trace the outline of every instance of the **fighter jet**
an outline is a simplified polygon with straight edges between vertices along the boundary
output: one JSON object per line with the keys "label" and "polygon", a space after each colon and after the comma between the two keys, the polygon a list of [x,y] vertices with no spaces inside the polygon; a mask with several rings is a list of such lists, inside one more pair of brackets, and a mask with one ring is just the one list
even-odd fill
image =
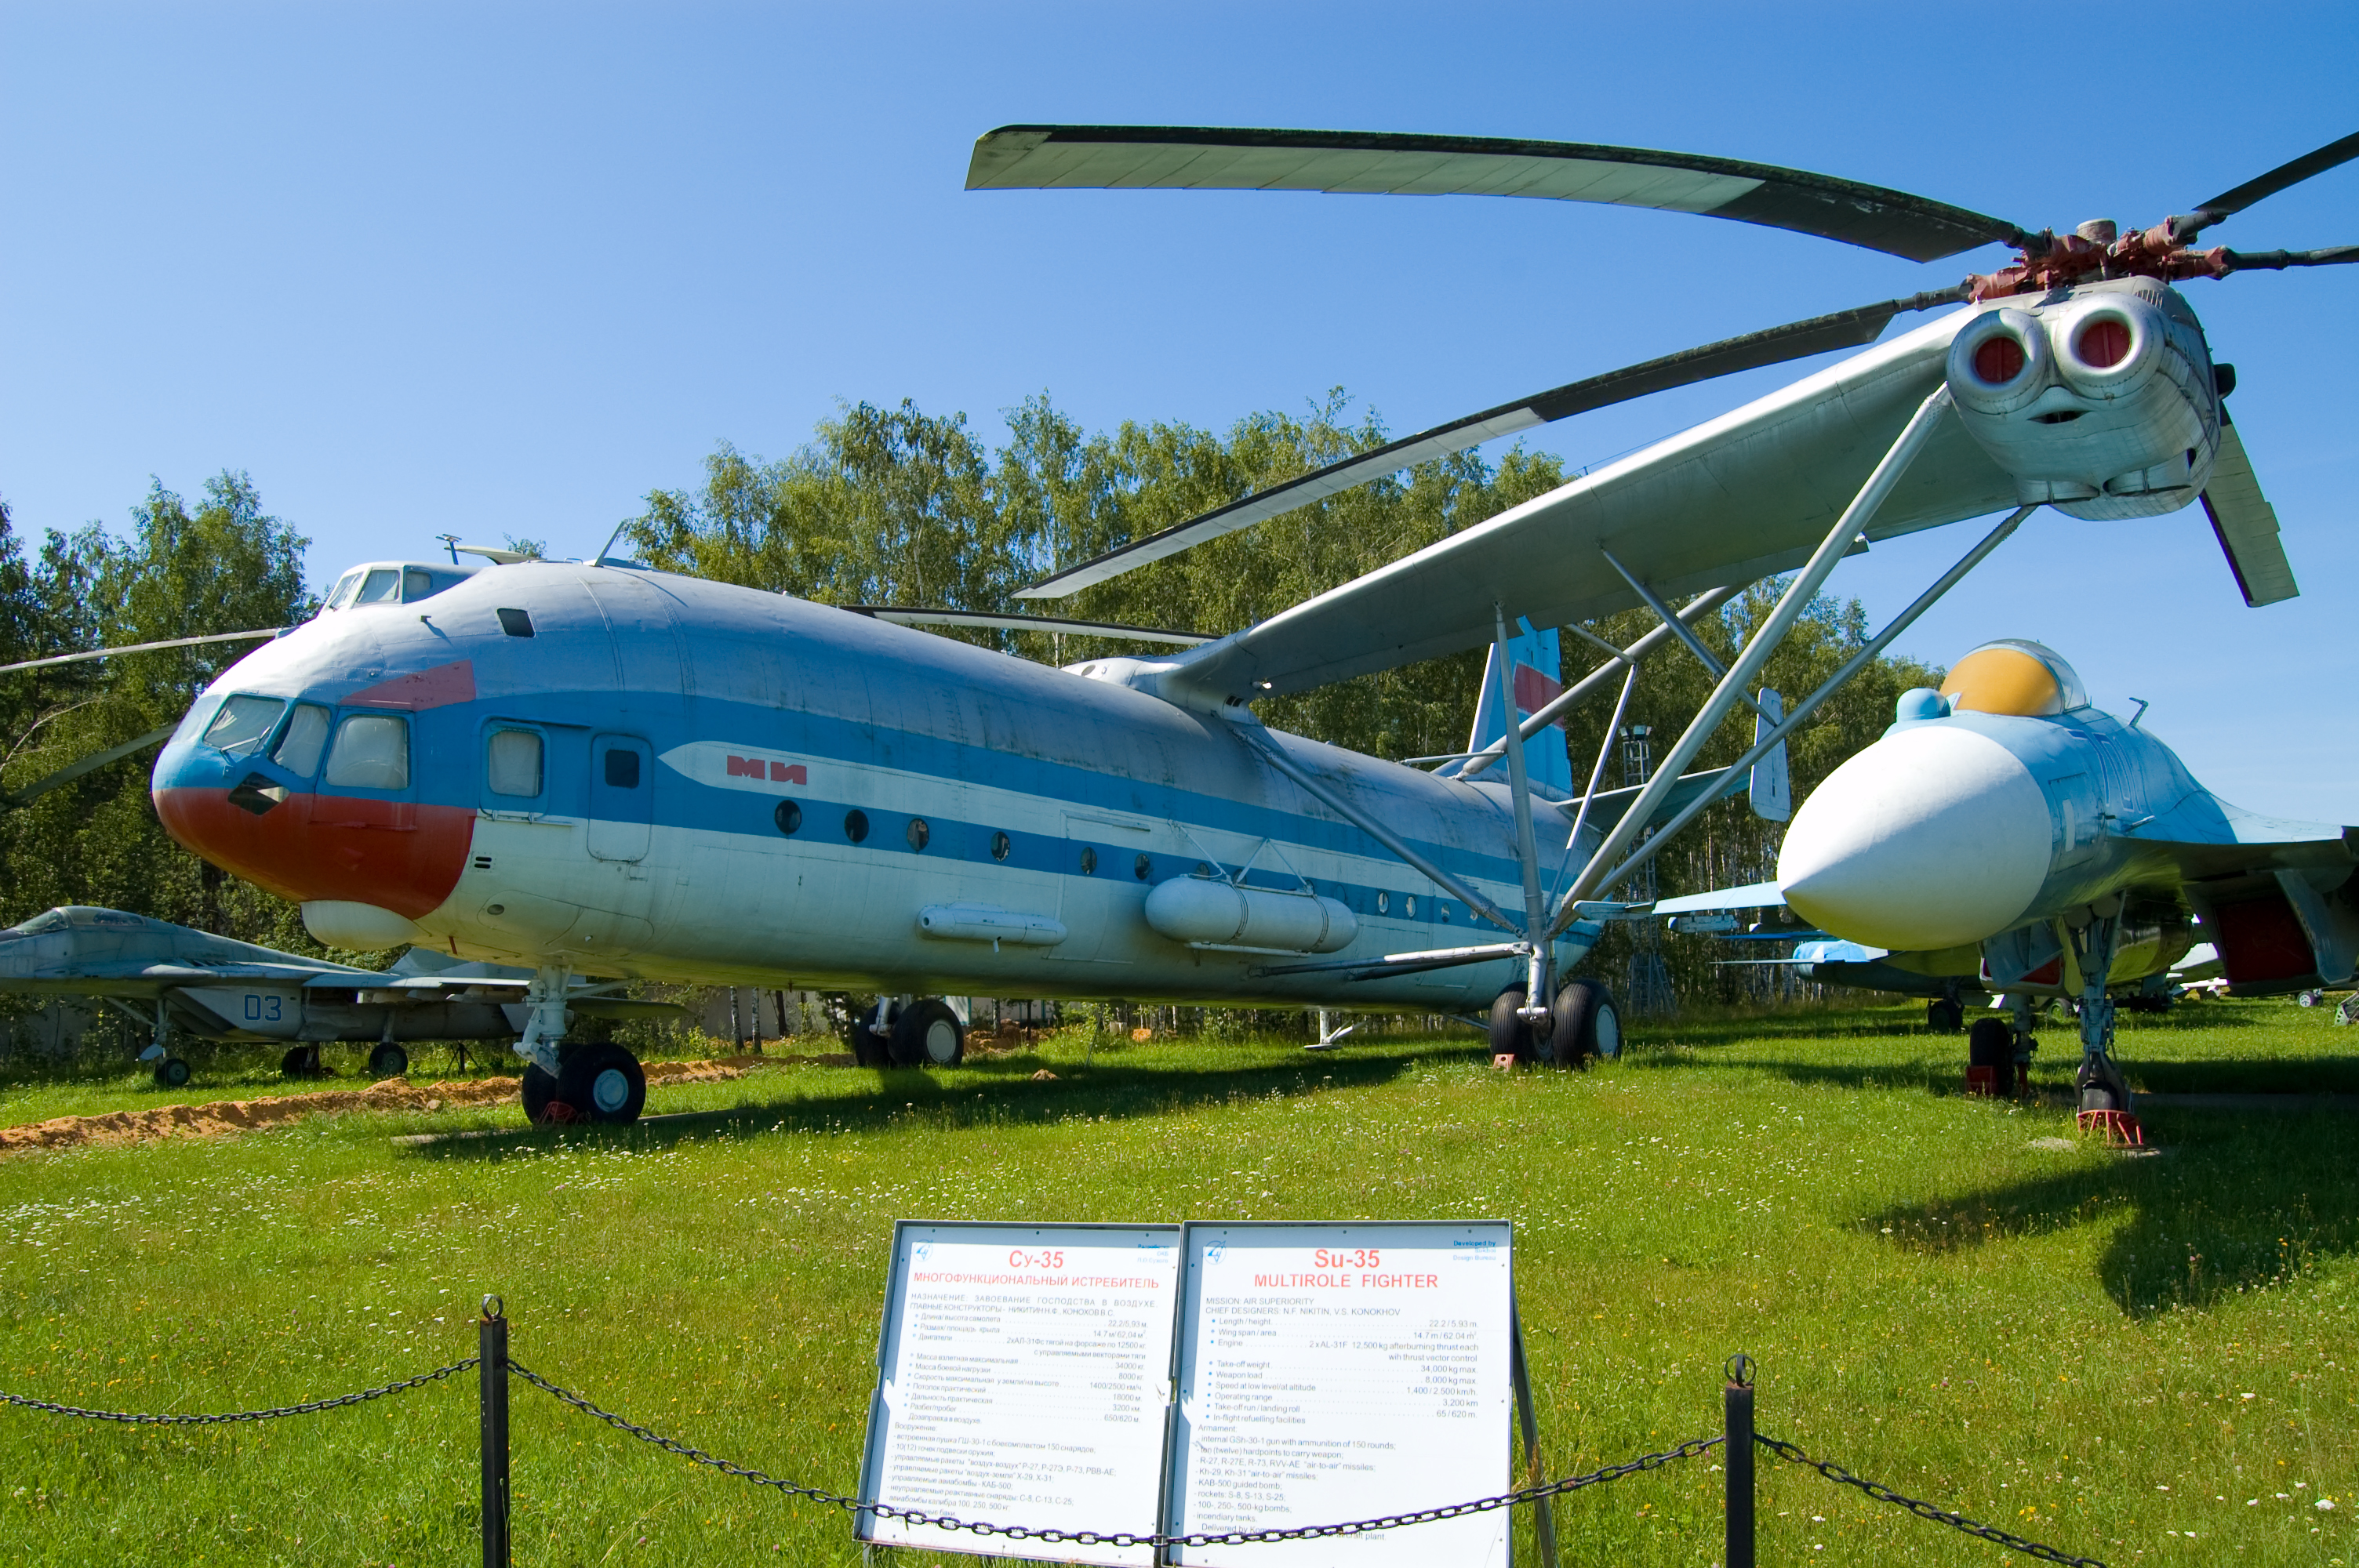
{"label": "fighter jet", "polygon": [[[2130,1141],[2140,1136],[2112,1049],[2117,994],[2180,964],[2201,929],[2237,994],[2268,994],[2350,982],[2359,953],[2359,828],[2267,817],[2231,806],[2202,787],[2168,746],[2140,727],[2146,705],[2126,722],[2091,705],[2077,674],[2049,647],[2011,638],[1984,644],[1958,662],[1940,688],[1907,691],[1885,736],[1837,768],[1796,812],[1781,849],[1776,882],[1660,902],[1655,913],[1674,917],[1782,906],[1821,933],[1871,948],[1879,968],[1940,977],[1973,961],[1976,987],[2010,999],[2017,1061],[2028,1054],[2034,999],[2059,994],[2077,1001],[2083,1057],[2078,1075],[2082,1121]],[[1973,1042],[1976,1067],[1994,1042]]]}
{"label": "fighter jet", "polygon": [[[288,1041],[281,1069],[290,1076],[319,1076],[321,1042],[375,1041],[369,1068],[375,1076],[399,1076],[408,1066],[405,1040],[516,1040],[526,1018],[521,1000],[531,972],[445,957],[414,947],[381,972],[290,954],[114,909],[68,905],[0,930],[0,994],[89,996],[152,1025],[153,1039],[138,1059],[152,1064],[158,1085],[177,1087],[190,1080],[190,1064],[172,1049],[178,1035],[227,1042]],[[680,1011],[669,1004],[614,997],[584,983],[569,1006],[592,1017],[671,1016]]]}

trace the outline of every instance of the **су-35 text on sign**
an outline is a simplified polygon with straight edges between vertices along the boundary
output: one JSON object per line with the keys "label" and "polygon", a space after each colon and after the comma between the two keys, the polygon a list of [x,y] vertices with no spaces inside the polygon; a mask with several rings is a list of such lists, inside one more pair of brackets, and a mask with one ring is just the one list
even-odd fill
{"label": "\u0441\u0443-35 text on sign", "polygon": [[[1170,1226],[923,1224],[897,1225],[876,1394],[864,1468],[863,1496],[881,1503],[971,1520],[1075,1530],[1151,1532],[1161,1485],[1180,1229]],[[1027,1559],[1151,1568],[1153,1548],[1027,1541],[1017,1549],[1004,1537],[959,1532],[863,1512],[858,1534],[878,1543],[997,1554],[1018,1549]]]}

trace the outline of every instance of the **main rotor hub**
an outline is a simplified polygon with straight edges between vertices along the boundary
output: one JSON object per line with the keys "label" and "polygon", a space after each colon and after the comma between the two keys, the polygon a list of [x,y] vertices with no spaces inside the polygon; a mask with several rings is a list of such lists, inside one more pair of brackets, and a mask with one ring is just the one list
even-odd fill
{"label": "main rotor hub", "polygon": [[2223,246],[2197,253],[2178,236],[2200,232],[2200,222],[2174,217],[2158,225],[2117,237],[2117,226],[2113,220],[2093,220],[2082,223],[2073,234],[2058,236],[2051,230],[2028,238],[2015,264],[1988,275],[1970,275],[1964,286],[1968,299],[1977,302],[2049,290],[2100,279],[2145,276],[2169,283],[2190,277],[2223,277],[2235,267],[2230,252]]}

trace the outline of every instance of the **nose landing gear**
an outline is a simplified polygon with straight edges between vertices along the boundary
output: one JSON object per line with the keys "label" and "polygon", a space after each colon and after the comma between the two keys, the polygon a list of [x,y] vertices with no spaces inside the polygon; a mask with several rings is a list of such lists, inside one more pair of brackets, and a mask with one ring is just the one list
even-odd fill
{"label": "nose landing gear", "polygon": [[2123,899],[2114,893],[2066,918],[2064,930],[2082,980],[2079,1019],[2084,1059],[2076,1076],[2081,1098],[2076,1122],[2082,1130],[2099,1134],[2110,1144],[2143,1145],[2143,1128],[2131,1109],[2131,1091],[2110,1054],[2114,1032],[2114,1004],[2106,993],[2106,984],[2117,947]]}
{"label": "nose landing gear", "polygon": [[626,1123],[636,1120],[644,1108],[647,1079],[635,1054],[614,1043],[566,1043],[561,1039],[569,1022],[565,1002],[571,977],[564,968],[538,969],[527,991],[527,1023],[515,1049],[527,1063],[523,1075],[522,1097],[527,1119],[537,1126],[580,1122]]}

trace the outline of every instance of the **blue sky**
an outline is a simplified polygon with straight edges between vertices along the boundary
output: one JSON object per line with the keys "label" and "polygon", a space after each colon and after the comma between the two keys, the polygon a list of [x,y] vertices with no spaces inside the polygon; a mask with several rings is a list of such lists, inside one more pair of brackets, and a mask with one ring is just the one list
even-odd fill
{"label": "blue sky", "polygon": [[[1400,432],[1696,341],[1950,282],[2003,259],[1995,250],[1928,266],[1742,224],[1544,202],[1173,192],[962,192],[972,140],[995,124],[1056,120],[1274,124],[1528,135],[1706,151],[1859,177],[2041,226],[2104,216],[2143,225],[2358,127],[2359,8],[2154,5],[2007,16],[1958,6],[448,6],[6,5],[0,12],[0,486],[24,531],[122,520],[152,475],[187,492],[226,465],[251,471],[270,508],[311,535],[315,581],[355,557],[429,549],[433,534],[529,535],[587,554],[649,489],[692,482],[716,439],[780,456],[844,398],[966,411],[988,437],[1004,409],[1041,390],[1093,427],[1129,417],[1226,422],[1343,386]],[[2207,784],[2256,810],[2358,822],[2354,493],[2359,487],[2359,267],[2187,285],[2220,358],[2238,364],[2237,421],[2281,516],[2302,600],[2245,611],[2198,512],[2127,524],[2039,517],[1900,644],[1938,661],[1997,634],[2053,643],[2109,707],[2136,697]],[[1775,370],[1658,397],[1538,432],[1534,443],[1583,464],[1628,449],[1780,384]],[[2243,249],[2359,241],[2359,163],[2262,204],[2214,233]],[[1966,545],[1952,528],[1847,561],[1834,586],[1888,613]]]}

